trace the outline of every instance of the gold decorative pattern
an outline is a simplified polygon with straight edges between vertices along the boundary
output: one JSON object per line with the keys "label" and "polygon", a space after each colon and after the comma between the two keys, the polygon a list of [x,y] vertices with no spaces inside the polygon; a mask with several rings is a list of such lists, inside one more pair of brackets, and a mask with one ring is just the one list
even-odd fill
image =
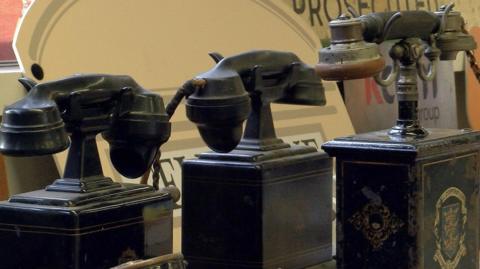
{"label": "gold decorative pattern", "polygon": [[389,208],[382,204],[374,203],[370,203],[365,205],[362,210],[354,214],[349,220],[357,230],[362,232],[365,237],[370,243],[375,251],[382,247],[384,242],[393,234],[397,233],[405,224],[400,218],[390,212]]}
{"label": "gold decorative pattern", "polygon": [[434,260],[439,263],[442,269],[457,269],[460,262],[461,258],[467,255],[467,250],[465,244],[465,226],[467,222],[467,209],[465,205],[466,201],[465,195],[459,188],[451,187],[443,193],[437,202],[436,207],[436,214],[434,231],[436,239],[436,251],[434,256]]}
{"label": "gold decorative pattern", "polygon": [[131,261],[138,260],[139,258],[137,254],[133,248],[127,247],[128,248],[123,251],[122,251],[121,255],[118,259],[118,264],[122,264]]}

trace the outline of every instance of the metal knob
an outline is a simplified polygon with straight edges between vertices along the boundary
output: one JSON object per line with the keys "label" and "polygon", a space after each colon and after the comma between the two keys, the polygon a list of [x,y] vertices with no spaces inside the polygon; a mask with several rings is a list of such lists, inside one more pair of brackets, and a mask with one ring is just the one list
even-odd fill
{"label": "metal knob", "polygon": [[331,45],[320,50],[319,55],[319,62],[316,66],[317,73],[325,80],[343,80],[364,78],[376,75],[383,70],[385,66],[385,62],[380,53],[377,44],[365,42],[363,35],[363,28],[361,19],[357,18],[352,18],[347,15],[342,15],[337,19],[330,22],[329,25],[331,33]]}

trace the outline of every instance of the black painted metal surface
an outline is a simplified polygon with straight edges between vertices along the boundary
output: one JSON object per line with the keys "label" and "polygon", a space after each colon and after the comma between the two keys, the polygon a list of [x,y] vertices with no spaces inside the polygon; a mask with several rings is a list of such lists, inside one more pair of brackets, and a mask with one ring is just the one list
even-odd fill
{"label": "black painted metal surface", "polygon": [[[182,250],[191,269],[204,268],[275,268],[293,269],[318,264],[331,258],[331,200],[332,168],[331,159],[311,147],[291,146],[276,137],[270,106],[270,102],[310,105],[325,105],[324,90],[320,79],[312,67],[308,66],[292,53],[269,51],[252,51],[224,58],[218,54],[212,54],[218,64],[209,71],[200,75],[195,79],[203,81],[202,85],[186,98],[187,115],[197,126],[203,139],[214,152],[200,154],[198,159],[184,161],[182,173]],[[243,136],[242,123],[248,118]]]}
{"label": "black painted metal surface", "polygon": [[[110,145],[110,154],[112,163],[121,174],[133,178],[141,176],[151,165],[160,145],[167,141],[170,135],[170,123],[160,96],[142,88],[131,77],[97,74],[69,76],[63,79],[34,85],[23,99],[5,108],[0,129],[0,151],[6,155],[23,156],[41,155],[55,153],[66,149],[69,145],[68,134],[71,138],[71,145],[63,177],[47,188],[53,191],[88,192],[108,188],[119,187],[111,179],[104,177],[98,155],[95,136],[101,132]],[[32,85],[22,82],[27,87],[32,87]]]}
{"label": "black painted metal surface", "polygon": [[388,136],[387,131],[383,131],[336,139],[323,145],[324,149],[332,156],[336,157],[337,181],[337,252],[338,268],[347,269],[375,269],[379,268],[406,269],[477,269],[479,262],[478,252],[479,230],[479,159],[480,133],[469,131],[429,129],[429,136],[422,138],[407,137],[401,138]]}
{"label": "black painted metal surface", "polygon": [[81,194],[64,192],[51,192],[42,190],[16,195],[8,201],[0,202],[0,268],[77,269],[93,269],[108,268],[132,260],[172,253],[172,201],[168,193],[154,192],[152,187],[136,184],[125,184],[114,192],[108,191]]}
{"label": "black painted metal surface", "polygon": [[331,240],[332,218],[331,214],[332,198],[332,161],[323,153],[317,152],[314,148],[295,146],[294,147],[261,152],[255,151],[235,150],[227,154],[209,153],[201,154],[198,159],[188,160],[183,162],[182,205],[182,250],[190,268],[232,268],[303,268],[329,260],[332,254]]}
{"label": "black painted metal surface", "polygon": [[165,111],[161,97],[144,89],[128,76],[90,74],[72,76],[60,80],[39,84],[22,81],[23,86],[31,88],[27,96],[16,103],[5,108],[0,129],[0,152],[9,155],[26,156],[56,153],[68,147],[70,138],[71,142],[64,175],[45,189],[13,196],[10,200],[0,203],[0,257],[2,268],[82,269],[107,268],[135,259],[162,255],[172,251],[172,214],[173,208],[171,196],[165,192],[157,192],[150,186],[138,184],[120,184],[103,175],[96,143],[96,135],[101,132],[110,145],[111,164],[123,175],[130,177],[139,177],[149,168],[158,152],[158,147],[170,137],[169,118]]}
{"label": "black painted metal surface", "polygon": [[[212,56],[218,63],[210,70],[196,77],[197,81],[203,81],[203,85],[188,95],[186,99],[186,111],[188,119],[195,123],[204,142],[213,150],[219,152],[228,152],[236,148],[241,139],[245,142],[249,140],[254,143],[277,143],[270,110],[270,103],[276,103],[308,105],[325,105],[326,101],[323,87],[321,80],[312,67],[304,63],[294,53],[265,50],[259,50],[246,52],[225,58],[217,53]],[[247,128],[243,137],[243,123],[248,117]],[[252,145],[256,147],[260,145]]]}

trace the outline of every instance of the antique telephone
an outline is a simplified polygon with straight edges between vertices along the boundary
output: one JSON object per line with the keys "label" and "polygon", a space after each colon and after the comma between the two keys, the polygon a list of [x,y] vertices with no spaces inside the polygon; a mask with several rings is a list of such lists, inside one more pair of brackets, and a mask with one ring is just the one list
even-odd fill
{"label": "antique telephone", "polygon": [[39,84],[21,81],[26,87],[31,88],[27,96],[16,103],[5,108],[0,129],[0,152],[7,155],[26,156],[55,153],[64,150],[70,145],[64,176],[43,190],[14,195],[7,201],[0,203],[0,214],[2,249],[0,255],[3,264],[9,268],[23,267],[38,268],[103,268],[116,265],[125,260],[171,253],[172,200],[167,192],[157,192],[150,186],[138,184],[123,184],[114,182],[103,175],[96,144],[96,135],[101,133],[109,144],[112,164],[122,175],[133,178],[142,175],[152,163],[161,144],[167,141],[170,135],[170,123],[161,97],[144,89],[128,76],[90,74],[86,75],[76,75],[55,81]]}
{"label": "antique telephone", "polygon": [[[292,53],[272,51],[253,51],[225,58],[217,53],[209,54],[218,64],[211,70],[186,83],[187,92],[182,88],[174,98],[180,101],[185,95],[187,118],[197,125],[200,134],[207,145],[216,152],[229,152],[238,147],[245,149],[268,150],[278,144],[279,140],[275,136],[270,106],[271,102],[279,103],[305,105],[325,105],[326,102],[321,82],[311,68],[302,62],[297,56]],[[243,122],[248,119],[244,137],[243,134]],[[167,111],[175,108],[167,106]],[[178,105],[179,101],[171,103]],[[283,144],[279,147],[289,147]]]}
{"label": "antique telephone", "polygon": [[[388,86],[395,82],[397,83],[397,96],[399,104],[399,118],[395,127],[391,130],[390,134],[400,136],[404,135],[425,136],[427,131],[418,124],[417,111],[418,94],[416,85],[417,75],[424,81],[430,81],[435,77],[438,60],[454,60],[459,51],[468,51],[476,48],[476,44],[472,37],[463,31],[464,20],[459,12],[451,11],[455,5],[443,6],[438,12],[416,11],[375,13],[352,19],[349,15],[343,15],[330,23],[332,37],[331,46],[320,50],[320,60],[316,67],[317,72],[324,80],[345,80],[363,78],[374,76],[377,83],[383,86]],[[390,50],[390,56],[393,60],[393,67],[391,72],[384,80],[379,73],[384,69],[385,62],[379,53],[378,44],[388,40],[396,40],[401,39]],[[431,62],[427,73],[421,66],[420,59],[424,56]]]}
{"label": "antique telephone", "polygon": [[57,153],[66,149],[70,145],[67,133],[72,138],[64,178],[48,188],[81,192],[88,192],[98,188],[119,187],[110,180],[103,177],[96,147],[95,136],[101,132],[110,145],[110,154],[113,166],[123,175],[132,178],[138,177],[151,165],[160,145],[167,141],[170,135],[170,119],[164,110],[162,98],[143,89],[129,76],[89,75],[76,75],[62,80],[35,85],[29,92],[28,96],[5,109],[0,132],[0,153],[15,156],[27,156]]}
{"label": "antique telephone", "polygon": [[[214,152],[201,153],[196,159],[183,161],[182,169],[182,250],[190,268],[242,268],[247,265],[253,268],[302,268],[331,259],[331,160],[314,148],[303,146],[291,146],[276,137],[270,106],[271,102],[289,104],[314,105],[325,105],[324,91],[320,79],[312,67],[305,64],[294,54],[274,51],[252,51],[224,58],[217,53],[211,54],[217,63],[212,69],[187,82],[177,93],[167,111],[174,110],[182,98],[186,96],[186,111],[188,119],[196,124],[203,139]],[[246,120],[245,132],[242,125]]]}
{"label": "antique telephone", "polygon": [[[471,269],[478,268],[478,201],[478,186],[480,182],[478,167],[480,133],[468,130],[426,129],[421,126],[418,119],[418,101],[417,76],[427,82],[435,77],[438,60],[453,60],[459,51],[467,51],[477,48],[473,38],[464,31],[464,20],[460,13],[453,11],[452,5],[444,6],[437,12],[415,11],[376,13],[353,18],[344,15],[331,22],[332,45],[320,51],[320,61],[316,68],[321,77],[328,80],[341,80],[362,78],[373,76],[379,85],[386,86],[396,82],[396,97],[398,101],[398,118],[395,126],[387,130],[339,138],[324,144],[322,148],[336,159],[337,165],[337,267],[342,268],[414,268]],[[393,60],[392,72],[385,78],[378,74],[384,67],[376,45],[387,40],[397,40],[388,54]],[[430,61],[428,68],[424,69],[419,60],[424,56]]]}

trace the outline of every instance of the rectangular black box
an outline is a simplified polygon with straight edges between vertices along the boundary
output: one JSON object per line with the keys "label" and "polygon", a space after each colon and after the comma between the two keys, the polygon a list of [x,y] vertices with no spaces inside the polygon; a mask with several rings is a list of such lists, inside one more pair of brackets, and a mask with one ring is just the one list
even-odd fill
{"label": "rectangular black box", "polygon": [[427,138],[409,138],[401,139],[388,136],[387,131],[382,131],[336,139],[323,145],[324,149],[332,156],[336,157],[337,183],[337,252],[338,268],[347,269],[475,269],[479,268],[479,174],[479,157],[480,133],[471,131],[430,129]]}
{"label": "rectangular black box", "polygon": [[331,239],[332,221],[332,160],[324,153],[319,153],[312,147],[294,146],[290,148],[267,151],[257,151],[235,150],[227,154],[211,153],[200,154],[198,159],[187,160],[183,162],[182,203],[182,249],[190,269],[206,268],[211,269],[269,268],[282,269],[304,268],[331,259],[332,253]]}
{"label": "rectangular black box", "polygon": [[0,268],[45,269],[87,269],[108,268],[130,260],[166,254],[172,252],[172,200],[167,193],[155,192],[151,186],[136,184],[125,184],[120,188],[90,193],[76,193],[54,192],[41,190],[13,196],[9,201],[0,202]]}

